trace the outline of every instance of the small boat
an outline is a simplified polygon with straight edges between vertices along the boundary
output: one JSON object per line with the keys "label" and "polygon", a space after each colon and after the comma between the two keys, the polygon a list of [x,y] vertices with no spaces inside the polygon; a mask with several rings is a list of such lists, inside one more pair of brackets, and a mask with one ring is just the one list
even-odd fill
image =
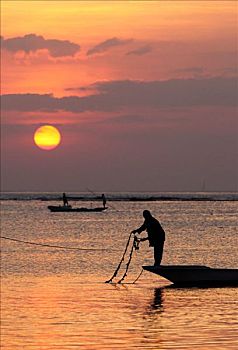
{"label": "small boat", "polygon": [[66,206],[56,206],[50,205],[52,206],[48,206],[48,209],[52,212],[101,212],[107,209],[107,207],[102,207],[88,208],[84,207],[74,208],[70,205]]}
{"label": "small boat", "polygon": [[165,278],[170,281],[176,286],[212,286],[216,287],[221,286],[238,286],[238,269],[212,268],[206,266],[188,265],[169,265],[167,266],[143,266],[143,269],[156,274]]}

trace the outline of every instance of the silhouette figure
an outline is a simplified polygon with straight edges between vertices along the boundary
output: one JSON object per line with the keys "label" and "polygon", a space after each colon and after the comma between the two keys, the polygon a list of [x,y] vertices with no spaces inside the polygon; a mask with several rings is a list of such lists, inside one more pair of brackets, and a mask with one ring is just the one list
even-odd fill
{"label": "silhouette figure", "polygon": [[65,206],[69,206],[68,200],[65,193],[63,193],[63,199],[62,197],[63,201],[63,205]]}
{"label": "silhouette figure", "polygon": [[106,206],[106,198],[104,194],[102,194],[102,200],[104,209]]}
{"label": "silhouette figure", "polygon": [[155,288],[154,291],[154,297],[151,302],[149,306],[149,311],[153,313],[155,313],[153,312],[159,313],[163,312],[163,292],[164,294],[163,288]]}
{"label": "silhouette figure", "polygon": [[157,309],[161,311],[162,311],[163,303],[163,290],[160,288],[155,288],[154,291],[154,298],[151,304],[151,309],[157,310]]}
{"label": "silhouette figure", "polygon": [[159,266],[161,262],[163,253],[163,250],[165,238],[165,233],[163,229],[158,220],[154,218],[151,214],[149,210],[144,210],[143,212],[144,222],[141,227],[132,231],[132,233],[138,233],[140,234],[141,232],[146,230],[148,234],[148,237],[139,239],[136,239],[140,242],[148,240],[149,242],[149,246],[154,248],[154,266]]}

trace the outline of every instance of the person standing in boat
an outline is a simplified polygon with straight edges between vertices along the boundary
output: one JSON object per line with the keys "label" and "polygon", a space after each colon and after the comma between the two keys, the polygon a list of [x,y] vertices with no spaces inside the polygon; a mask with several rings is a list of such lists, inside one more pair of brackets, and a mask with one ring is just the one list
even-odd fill
{"label": "person standing in boat", "polygon": [[62,197],[63,201],[63,205],[65,206],[69,206],[68,200],[65,193],[63,193],[63,199]]}
{"label": "person standing in boat", "polygon": [[159,266],[161,263],[163,252],[165,237],[165,232],[162,227],[158,220],[154,218],[151,214],[149,210],[144,210],[143,212],[144,222],[141,227],[132,231],[132,233],[136,233],[140,234],[141,232],[146,230],[148,234],[148,237],[137,239],[140,242],[148,240],[149,242],[149,246],[154,248],[154,266]]}
{"label": "person standing in boat", "polygon": [[102,197],[103,207],[106,208],[106,198],[104,194],[102,194]]}

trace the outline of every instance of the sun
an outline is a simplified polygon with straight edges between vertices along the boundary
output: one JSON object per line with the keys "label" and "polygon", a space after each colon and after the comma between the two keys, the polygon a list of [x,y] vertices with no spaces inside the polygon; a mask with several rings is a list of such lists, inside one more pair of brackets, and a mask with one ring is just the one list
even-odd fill
{"label": "sun", "polygon": [[34,141],[36,145],[40,148],[44,150],[50,150],[54,149],[60,144],[61,140],[61,135],[59,131],[56,127],[49,125],[45,125],[40,127],[35,131],[34,136]]}

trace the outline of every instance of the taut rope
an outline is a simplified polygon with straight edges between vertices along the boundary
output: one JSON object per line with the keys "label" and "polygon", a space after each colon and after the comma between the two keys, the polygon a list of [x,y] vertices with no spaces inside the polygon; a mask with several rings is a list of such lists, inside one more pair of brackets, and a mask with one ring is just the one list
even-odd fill
{"label": "taut rope", "polygon": [[94,251],[101,250],[99,251],[106,250],[108,249],[87,248],[71,247],[69,247],[54,245],[44,244],[40,243],[32,242],[16,239],[11,238],[3,236],[0,237],[2,239],[3,239],[25,244],[41,246],[45,247],[49,247],[54,248],[68,250],[77,250],[90,251]]}

